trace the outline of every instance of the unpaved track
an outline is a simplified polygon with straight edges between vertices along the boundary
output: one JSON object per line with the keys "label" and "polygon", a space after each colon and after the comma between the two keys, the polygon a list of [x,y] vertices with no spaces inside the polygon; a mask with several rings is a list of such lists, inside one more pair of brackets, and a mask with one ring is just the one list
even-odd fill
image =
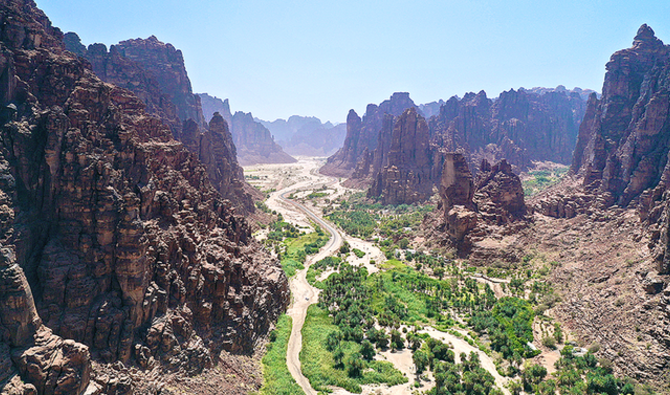
{"label": "unpaved track", "polygon": [[[317,395],[317,393],[311,386],[308,379],[302,374],[299,356],[302,345],[302,337],[301,332],[305,319],[308,307],[318,301],[318,290],[310,285],[305,278],[310,265],[337,252],[342,244],[342,237],[335,228],[301,204],[286,198],[289,194],[301,188],[313,186],[316,180],[311,179],[293,185],[273,193],[266,203],[270,209],[282,212],[287,209],[301,212],[331,235],[330,242],[318,253],[308,258],[305,264],[305,269],[298,271],[290,283],[293,300],[291,308],[286,312],[293,320],[292,329],[287,348],[287,366],[291,374],[303,390],[306,395]],[[323,177],[310,172],[315,179],[322,179]],[[333,184],[338,180],[332,179]]]}

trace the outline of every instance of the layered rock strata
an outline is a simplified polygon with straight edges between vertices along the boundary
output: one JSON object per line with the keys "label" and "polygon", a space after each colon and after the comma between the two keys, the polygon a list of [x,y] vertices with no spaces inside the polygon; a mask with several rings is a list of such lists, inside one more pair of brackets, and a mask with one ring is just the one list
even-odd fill
{"label": "layered rock strata", "polygon": [[[100,81],[84,60],[63,49],[62,34],[30,0],[0,3],[0,73],[3,86],[0,110],[0,214],[0,383],[3,393],[133,393],[138,384],[123,365],[140,369],[160,369],[186,373],[198,372],[216,362],[222,349],[237,353],[251,353],[288,302],[287,280],[278,264],[250,236],[249,225],[213,187],[206,168],[180,142],[173,140],[170,127],[145,112],[146,104],[130,91]],[[150,394],[159,392],[162,383],[142,383]],[[210,128],[224,128],[220,118]]]}
{"label": "layered rock strata", "polygon": [[522,185],[518,176],[513,173],[511,165],[504,160],[492,166],[484,159],[480,165],[480,172],[475,178],[471,175],[464,153],[445,153],[439,191],[441,200],[439,207],[443,216],[443,230],[447,235],[452,245],[457,248],[460,255],[465,256],[472,253],[473,247],[477,249],[476,242],[493,234],[502,235],[513,233],[526,226],[531,219],[525,205]]}
{"label": "layered rock strata", "polygon": [[[424,118],[420,115],[415,107],[410,107],[402,113],[394,124],[392,115],[387,114],[384,119],[384,125],[379,134],[378,146],[370,156],[372,162],[368,165],[369,173],[376,175],[373,182],[367,193],[368,197],[379,198],[383,204],[408,204],[425,201],[432,195],[436,174],[433,161],[434,151],[429,145],[429,135],[428,126]],[[391,135],[385,131],[393,124]],[[361,165],[357,168],[359,175],[362,171]]]}
{"label": "layered rock strata", "polygon": [[231,201],[241,213],[251,213],[255,211],[253,199],[261,199],[261,195],[244,181],[243,171],[237,160],[236,152],[228,125],[210,129],[203,116],[199,96],[193,94],[181,51],[177,50],[170,44],[161,43],[154,35],[145,40],[141,39],[129,40],[111,46],[108,51],[104,44],[93,44],[84,49],[75,33],[66,33],[66,48],[79,54],[90,62],[93,70],[103,81],[131,90],[146,104],[146,111],[161,118],[164,123],[170,126],[173,136],[180,141],[205,164],[212,183],[223,197]]}
{"label": "layered rock strata", "polygon": [[340,177],[349,177],[354,171],[364,151],[371,152],[376,149],[379,138],[379,133],[388,115],[396,117],[403,113],[407,108],[417,107],[406,92],[396,92],[387,100],[378,105],[369,104],[362,118],[352,109],[347,116],[347,133],[342,147],[333,156],[329,157],[326,164],[319,170],[324,174]]}

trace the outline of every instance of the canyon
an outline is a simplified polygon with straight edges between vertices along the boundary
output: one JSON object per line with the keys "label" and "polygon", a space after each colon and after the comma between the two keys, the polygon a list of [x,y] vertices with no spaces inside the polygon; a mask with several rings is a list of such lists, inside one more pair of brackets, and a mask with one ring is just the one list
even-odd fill
{"label": "canyon", "polygon": [[[562,391],[566,365],[584,363],[574,383],[600,389],[598,380],[610,380],[612,393],[639,393],[649,385],[662,392],[668,387],[670,320],[670,50],[645,23],[638,30],[631,47],[613,53],[607,65],[601,94],[584,88],[513,88],[492,99],[483,91],[418,105],[403,91],[378,104],[368,104],[362,116],[350,109],[345,124],[322,123],[318,118],[294,116],[269,122],[242,111],[231,112],[229,100],[193,91],[181,50],[154,37],[85,46],[75,33],[62,34],[32,0],[0,0],[0,394],[245,394],[266,391],[267,383],[294,384],[309,395],[319,392],[408,395],[416,391],[441,391],[447,379],[474,392],[474,381],[489,393],[541,392],[541,385]],[[567,170],[531,197],[524,189],[527,177],[545,177],[559,167]],[[287,375],[280,380],[263,356],[285,346],[278,360]],[[284,345],[278,340],[282,318],[289,322]],[[545,369],[541,381],[529,383],[529,371]]]}

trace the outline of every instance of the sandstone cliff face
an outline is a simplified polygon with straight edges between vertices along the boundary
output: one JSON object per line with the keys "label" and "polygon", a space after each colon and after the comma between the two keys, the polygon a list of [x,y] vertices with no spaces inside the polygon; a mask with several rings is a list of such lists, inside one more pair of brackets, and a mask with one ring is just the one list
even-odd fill
{"label": "sandstone cliff face", "polygon": [[251,113],[237,112],[233,115],[231,115],[228,99],[224,101],[216,97],[211,96],[207,94],[198,94],[205,106],[207,114],[218,112],[224,117],[230,126],[230,130],[237,150],[237,158],[241,165],[248,165],[274,163],[295,163],[296,159],[287,154],[275,141],[268,129],[254,119]]}
{"label": "sandstone cliff face", "polygon": [[134,39],[123,41],[115,46],[120,55],[136,63],[153,74],[160,85],[162,91],[169,96],[177,111],[177,116],[183,121],[190,119],[194,120],[203,129],[205,125],[205,120],[203,116],[199,97],[193,94],[190,81],[186,72],[182,52],[170,44],[161,42],[154,35],[146,39]]}
{"label": "sandstone cliff face", "polygon": [[95,74],[104,81],[130,90],[146,104],[146,111],[161,118],[164,123],[170,126],[173,136],[195,154],[206,167],[212,183],[223,197],[231,201],[241,213],[254,213],[253,198],[260,199],[260,194],[253,188],[244,182],[243,171],[237,162],[236,151],[227,126],[221,126],[213,130],[204,121],[200,104],[200,98],[193,94],[181,53],[171,45],[160,42],[153,36],[145,40],[139,39],[125,41],[117,45],[112,45],[108,52],[105,44],[93,44],[83,49],[75,33],[66,33],[66,48],[71,51],[78,52],[89,61]]}
{"label": "sandstone cliff face", "polygon": [[[384,125],[379,135],[379,143],[372,156],[372,172],[375,178],[372,185],[367,193],[369,197],[379,198],[383,204],[408,204],[424,201],[431,197],[435,179],[433,160],[433,151],[429,146],[429,137],[428,126],[425,120],[417,111],[416,107],[410,107],[402,113],[394,124],[392,115],[387,114],[384,120]],[[393,123],[392,134],[388,140],[385,131]]]}
{"label": "sandstone cliff face", "polygon": [[660,182],[666,168],[668,152],[670,148],[668,117],[669,100],[668,96],[670,67],[666,65],[670,57],[670,49],[654,36],[653,30],[643,24],[634,40],[633,47],[616,52],[607,64],[602,97],[599,101],[594,96],[590,99],[588,112],[581,130],[571,170],[584,178],[584,186],[599,193],[610,193],[617,205],[626,206],[646,189],[653,188]]}
{"label": "sandstone cliff face", "polygon": [[502,92],[496,100],[487,99],[485,91],[467,94],[460,100],[454,96],[442,106],[438,115],[430,119],[431,135],[437,145],[448,150],[464,150],[468,155],[470,165],[475,169],[483,158],[493,162],[505,159],[516,168],[523,169],[531,165],[533,161],[550,161],[569,164],[581,120],[585,110],[585,102],[578,92],[570,92],[563,90],[544,90],[537,93],[521,89]]}
{"label": "sandstone cliff face", "polygon": [[655,37],[653,30],[646,25],[642,25],[635,36],[632,47],[614,53],[607,64],[601,100],[591,95],[574,154],[571,171],[581,183],[581,189],[567,196],[551,196],[540,202],[540,206],[547,214],[559,217],[574,217],[573,212],[556,212],[554,206],[570,204],[576,206],[578,212],[589,212],[596,208],[606,208],[616,204],[622,207],[637,207],[643,222],[649,225],[652,249],[659,273],[670,273],[670,245],[668,241],[668,187],[670,183],[670,167],[668,159],[670,152],[669,94],[670,86],[670,47]]}
{"label": "sandstone cliff face", "polygon": [[251,113],[246,113],[238,111],[232,116],[231,127],[233,134],[234,143],[238,149],[238,159],[241,165],[248,165],[270,163],[293,163],[298,160],[285,153],[279,145],[275,143],[269,131],[261,124],[255,121]]}
{"label": "sandstone cliff face", "polygon": [[[2,82],[0,168],[0,273],[0,381],[3,392],[70,393],[132,393],[138,383],[122,364],[146,368],[171,369],[189,373],[211,365],[221,351],[250,352],[288,302],[287,280],[277,263],[251,239],[248,225],[215,190],[203,165],[180,143],[172,139],[170,128],[145,112],[145,104],[129,91],[100,81],[83,60],[62,49],[62,36],[32,1],[0,2],[0,73]],[[161,383],[142,383],[157,393]],[[223,128],[222,118],[213,122],[211,129]],[[219,149],[232,149],[224,143]]]}
{"label": "sandstone cliff face", "polygon": [[319,170],[324,174],[341,177],[348,177],[352,174],[364,151],[373,152],[377,147],[379,132],[383,125],[386,113],[396,118],[408,108],[417,107],[406,92],[396,92],[390,98],[379,105],[369,104],[362,119],[358,116],[354,110],[350,111],[347,117],[347,133],[342,147],[333,156],[329,157],[326,165]]}
{"label": "sandstone cliff face", "polygon": [[477,177],[472,177],[464,153],[445,153],[440,182],[440,194],[441,202],[437,209],[443,210],[443,230],[447,235],[452,245],[456,247],[459,254],[476,260],[477,256],[489,256],[493,251],[482,251],[488,249],[477,244],[478,240],[495,235],[500,236],[513,233],[527,226],[530,219],[524,199],[523,187],[518,176],[513,173],[511,165],[504,160],[494,165],[489,164],[487,160],[482,161]]}

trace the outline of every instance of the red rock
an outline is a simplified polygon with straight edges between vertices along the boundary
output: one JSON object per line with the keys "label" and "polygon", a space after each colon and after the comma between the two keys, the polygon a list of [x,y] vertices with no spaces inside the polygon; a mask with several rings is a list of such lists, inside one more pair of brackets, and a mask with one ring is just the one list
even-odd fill
{"label": "red rock", "polygon": [[386,114],[396,117],[411,107],[417,107],[406,92],[395,92],[390,99],[383,102],[378,106],[374,104],[369,104],[362,119],[358,116],[354,110],[350,110],[347,119],[347,133],[343,147],[336,152],[333,156],[329,157],[327,163],[319,171],[324,174],[340,177],[349,177],[353,172],[364,151],[372,152],[376,149],[379,138],[379,133],[383,125]]}
{"label": "red rock", "polygon": [[[211,364],[221,350],[250,353],[288,303],[288,282],[279,265],[251,238],[249,225],[216,190],[199,158],[173,138],[171,129],[159,118],[146,114],[144,102],[128,90],[102,82],[89,68],[88,62],[63,49],[60,34],[31,1],[0,3],[0,20],[5,28],[0,31],[0,72],[10,88],[3,92],[0,115],[3,145],[0,149],[0,243],[5,259],[1,260],[0,303],[0,366],[7,366],[6,349],[11,348],[13,370],[21,374],[11,378],[12,387],[42,393],[79,393],[90,384],[89,373],[103,393],[132,393],[136,382],[121,369],[106,368],[131,363],[148,366],[152,359],[163,369],[194,373]],[[153,348],[153,327],[163,321],[166,329],[156,338],[164,347]],[[209,146],[219,150],[232,150],[229,137]],[[209,127],[219,134],[226,134],[221,118]],[[114,377],[103,377],[103,371],[114,371]]]}
{"label": "red rock", "polygon": [[408,204],[425,201],[431,196],[435,181],[433,177],[433,153],[429,145],[429,136],[427,124],[424,118],[418,114],[416,107],[410,107],[400,115],[394,125],[390,139],[384,138],[389,135],[384,133],[393,120],[393,116],[387,115],[384,120],[385,125],[380,133],[378,148],[374,151],[372,168],[375,178],[368,192],[368,197],[378,197],[383,204]]}

